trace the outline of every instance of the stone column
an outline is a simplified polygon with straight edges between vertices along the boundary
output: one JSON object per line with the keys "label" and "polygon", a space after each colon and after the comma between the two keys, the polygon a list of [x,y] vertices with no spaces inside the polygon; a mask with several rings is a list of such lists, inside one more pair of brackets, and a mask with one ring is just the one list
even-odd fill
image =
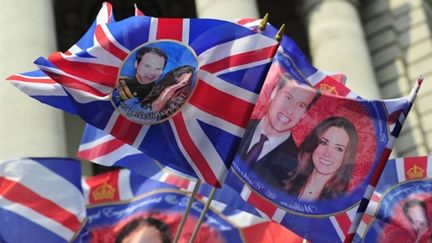
{"label": "stone column", "polygon": [[65,130],[62,112],[43,104],[29,97],[8,83],[4,79],[12,74],[37,69],[33,62],[38,56],[46,56],[56,49],[53,9],[51,0],[1,0],[2,5],[0,9],[0,28],[2,32],[0,36],[0,55],[2,59],[0,67],[0,119],[0,159],[5,159],[13,157],[34,156],[66,156]]}
{"label": "stone column", "polygon": [[303,7],[306,19],[310,44],[310,48],[313,64],[319,69],[331,72],[339,72],[347,75],[347,85],[356,93],[366,98],[380,98],[379,88],[377,84],[371,59],[357,8],[358,4],[358,0],[306,0]]}
{"label": "stone column", "polygon": [[219,18],[219,19],[230,20],[238,18],[250,17],[251,18],[258,18],[259,16],[258,8],[255,0],[195,0],[195,3],[198,17]]}

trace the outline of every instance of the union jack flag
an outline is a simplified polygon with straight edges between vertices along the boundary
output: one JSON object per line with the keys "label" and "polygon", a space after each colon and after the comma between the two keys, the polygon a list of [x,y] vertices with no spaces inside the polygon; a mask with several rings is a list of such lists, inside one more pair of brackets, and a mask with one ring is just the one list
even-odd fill
{"label": "union jack flag", "polygon": [[[172,185],[187,191],[192,192],[196,184],[196,178],[192,177],[168,167],[167,167],[135,148],[110,135],[105,132],[90,125],[86,124],[77,156],[82,159],[106,166],[115,166],[127,168],[128,170],[122,171],[121,174],[129,175],[128,169],[136,174],[140,175],[144,178]],[[232,206],[236,205],[237,208],[257,215],[256,210],[249,204],[245,203],[238,197],[238,193],[226,184],[224,184],[221,189],[217,191],[214,197],[217,201],[223,202]],[[206,184],[201,184],[197,193],[197,197],[205,201],[213,188]]]}
{"label": "union jack flag", "polygon": [[353,242],[393,242],[396,240],[402,242],[428,242],[431,235],[430,226],[428,231],[422,236],[417,236],[404,210],[404,204],[412,200],[424,202],[426,218],[430,218],[430,210],[432,206],[432,188],[431,184],[432,172],[432,158],[429,156],[420,156],[392,159],[387,162],[379,180],[374,189],[366,209],[356,230],[356,234]]}
{"label": "union jack flag", "polygon": [[[193,170],[194,175],[215,186],[220,186],[230,165],[234,153],[257,97],[263,77],[278,45],[276,41],[237,25],[222,21],[206,19],[160,19],[142,16],[128,18],[120,22],[103,23],[95,26],[92,46],[81,51],[69,53],[54,53],[47,60],[40,58],[35,63],[66,91],[78,114],[89,123],[101,128],[173,168],[185,172]],[[115,110],[110,101],[110,95],[114,88],[121,65],[130,53],[141,44],[151,41],[168,39],[178,41],[191,47],[197,56],[200,67],[197,85],[187,104],[168,121],[152,126],[139,124],[129,121]]]}
{"label": "union jack flag", "polygon": [[0,242],[70,242],[80,230],[86,214],[84,200],[81,185],[81,173],[79,161],[71,159],[57,158],[23,158],[1,161],[0,164],[0,225]]}
{"label": "union jack flag", "polygon": [[[235,159],[226,183],[239,192],[243,199],[252,204],[260,211],[261,215],[281,224],[310,241],[325,242],[342,242],[347,239],[358,218],[359,210],[358,205],[363,199],[362,195],[369,192],[368,188],[376,176],[372,171],[380,171],[380,167],[386,161],[413,101],[410,97],[391,100],[364,100],[343,84],[312,66],[291,39],[284,37],[279,48],[269,72],[256,106],[252,115],[252,119],[258,120],[267,109],[268,101],[275,86],[275,81],[282,75],[288,74],[300,83],[308,84],[325,91],[308,112],[308,117],[302,121],[306,123],[329,112],[329,116],[339,116],[349,118],[356,127],[360,143],[358,154],[370,154],[368,159],[363,155],[358,155],[349,188],[350,193],[334,201],[323,201],[307,202],[299,201],[283,192],[268,185],[266,181],[247,169],[240,159]],[[297,147],[302,139],[295,136],[303,137],[309,133],[301,123],[291,132]],[[375,124],[370,129],[364,130],[359,119],[368,119]],[[343,112],[344,102],[350,102],[349,111]],[[356,110],[357,105],[364,107],[364,111]],[[418,86],[411,91],[416,94],[418,90]],[[321,101],[327,100],[325,105],[320,105]],[[339,107],[331,112],[332,106]],[[353,117],[347,116],[348,113],[352,113]],[[351,206],[341,206],[346,203]],[[376,131],[373,136],[372,128]],[[336,212],[334,208],[339,208]],[[391,136],[387,137],[390,132]]]}
{"label": "union jack flag", "polygon": [[[37,100],[48,105],[61,109],[72,114],[78,114],[73,104],[61,84],[58,83],[39,69],[34,71],[26,72],[8,77],[9,82],[28,95]],[[93,38],[95,29],[98,24],[113,22],[115,21],[112,10],[112,5],[105,1],[97,15],[96,19],[89,29],[78,42],[66,51],[67,54],[72,55],[79,53],[94,45]],[[140,11],[135,7],[136,14],[139,14]]]}

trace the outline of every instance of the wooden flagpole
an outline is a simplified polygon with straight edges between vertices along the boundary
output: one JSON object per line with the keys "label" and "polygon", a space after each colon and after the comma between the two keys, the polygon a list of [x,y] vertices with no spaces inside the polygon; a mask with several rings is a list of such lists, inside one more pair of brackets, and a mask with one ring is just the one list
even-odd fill
{"label": "wooden flagpole", "polygon": [[189,214],[196,195],[199,189],[201,184],[201,180],[197,179],[199,180],[197,180],[191,195],[188,201],[188,203],[185,211],[183,216],[182,217],[173,242],[173,243],[177,243],[184,227],[184,225],[187,219]]}
{"label": "wooden flagpole", "polygon": [[211,191],[208,199],[201,213],[196,226],[195,227],[190,239],[189,238],[189,243],[193,243],[198,232],[210,205],[212,201],[217,188],[213,187]]}

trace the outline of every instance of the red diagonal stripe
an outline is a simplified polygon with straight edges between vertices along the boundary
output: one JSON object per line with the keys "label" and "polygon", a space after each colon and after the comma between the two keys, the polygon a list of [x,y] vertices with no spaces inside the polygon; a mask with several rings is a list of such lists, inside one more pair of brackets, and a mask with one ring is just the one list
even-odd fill
{"label": "red diagonal stripe", "polygon": [[20,204],[37,212],[61,224],[72,231],[77,231],[80,227],[81,222],[78,220],[77,216],[65,209],[60,206],[54,202],[36,193],[25,186],[17,182],[8,179],[4,177],[0,177],[0,195],[5,198],[16,203]]}
{"label": "red diagonal stripe", "polygon": [[348,232],[350,225],[351,227],[351,222],[350,218],[349,218],[347,213],[342,213],[335,216],[335,218],[336,220],[343,233],[343,235],[346,235]]}
{"label": "red diagonal stripe", "polygon": [[117,57],[118,59],[123,60],[128,56],[128,53],[127,53],[119,48],[113,43],[111,42],[114,40],[110,40],[104,31],[104,29],[99,25],[97,25],[95,31],[95,35],[97,40],[101,46],[113,55]]}
{"label": "red diagonal stripe", "polygon": [[185,122],[181,113],[177,113],[172,119],[175,125],[176,130],[181,143],[189,156],[204,178],[207,183],[212,185],[216,187],[221,187],[219,182],[208,163],[209,163],[202,154],[199,148],[195,144],[191,138],[186,127]]}
{"label": "red diagonal stripe", "polygon": [[54,84],[58,83],[49,78],[45,77],[34,77],[18,75],[13,75],[9,77],[8,76],[7,80],[14,81],[19,81],[31,83],[38,83],[50,84]]}
{"label": "red diagonal stripe", "polygon": [[186,179],[176,175],[168,175],[165,181],[165,183],[173,185],[179,187],[179,188],[188,189],[188,184],[189,186],[190,181]]}
{"label": "red diagonal stripe", "polygon": [[381,156],[373,175],[372,174],[371,180],[369,184],[374,187],[376,186],[388,159],[390,155],[391,151],[391,149],[385,148]]}
{"label": "red diagonal stripe", "polygon": [[118,68],[101,64],[89,63],[88,62],[72,61],[74,57],[70,56],[65,58],[58,52],[57,52],[49,56],[48,60],[53,64],[59,69],[66,73],[70,74],[77,77],[91,81],[95,83],[114,88],[118,71]]}
{"label": "red diagonal stripe", "polygon": [[89,93],[93,95],[101,97],[106,96],[106,94],[101,92],[95,88],[92,87],[74,78],[50,72],[46,70],[44,72],[48,74],[51,78],[59,83],[63,86],[68,87],[79,90],[83,92]]}
{"label": "red diagonal stripe", "polygon": [[117,119],[111,131],[111,134],[120,139],[126,143],[131,144],[133,144],[142,126],[141,124],[138,124],[128,120],[122,116],[120,115]]}
{"label": "red diagonal stripe", "polygon": [[254,104],[247,102],[229,94],[219,90],[199,79],[196,89],[191,97],[189,102],[193,105],[206,112],[212,115],[220,118],[236,125],[243,128],[246,128],[248,122],[251,114],[254,108]]}
{"label": "red diagonal stripe", "polygon": [[175,40],[182,41],[182,39],[183,19],[177,18],[159,18],[158,21],[156,39],[171,39]]}
{"label": "red diagonal stripe", "polygon": [[114,138],[110,140],[97,145],[88,149],[79,151],[77,154],[80,158],[91,161],[101,156],[103,156],[112,152],[124,145],[124,142],[123,142],[118,139],[114,139]]}
{"label": "red diagonal stripe", "polygon": [[251,63],[264,60],[273,57],[277,47],[277,45],[272,46],[247,52],[229,56],[225,58],[209,64],[202,66],[201,69],[213,73],[232,67]]}
{"label": "red diagonal stripe", "polygon": [[258,19],[248,18],[242,18],[244,19],[240,19],[240,20],[236,22],[240,25],[244,25],[246,24],[254,21]]}
{"label": "red diagonal stripe", "polygon": [[266,199],[261,196],[261,195],[256,193],[252,191],[250,194],[249,198],[246,200],[260,210],[264,212],[267,216],[271,218],[273,216],[277,209],[278,208]]}

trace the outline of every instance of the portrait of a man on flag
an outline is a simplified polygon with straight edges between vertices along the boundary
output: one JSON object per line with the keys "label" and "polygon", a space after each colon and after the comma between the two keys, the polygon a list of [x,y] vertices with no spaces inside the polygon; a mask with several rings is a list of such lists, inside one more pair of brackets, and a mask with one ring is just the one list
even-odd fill
{"label": "portrait of a man on flag", "polygon": [[189,48],[178,42],[164,40],[148,43],[138,47],[132,53],[126,60],[120,71],[120,76],[114,89],[111,96],[113,105],[117,108],[119,112],[131,120],[143,124],[150,124],[165,120],[177,112],[186,103],[192,92],[196,84],[198,65],[196,54]]}

